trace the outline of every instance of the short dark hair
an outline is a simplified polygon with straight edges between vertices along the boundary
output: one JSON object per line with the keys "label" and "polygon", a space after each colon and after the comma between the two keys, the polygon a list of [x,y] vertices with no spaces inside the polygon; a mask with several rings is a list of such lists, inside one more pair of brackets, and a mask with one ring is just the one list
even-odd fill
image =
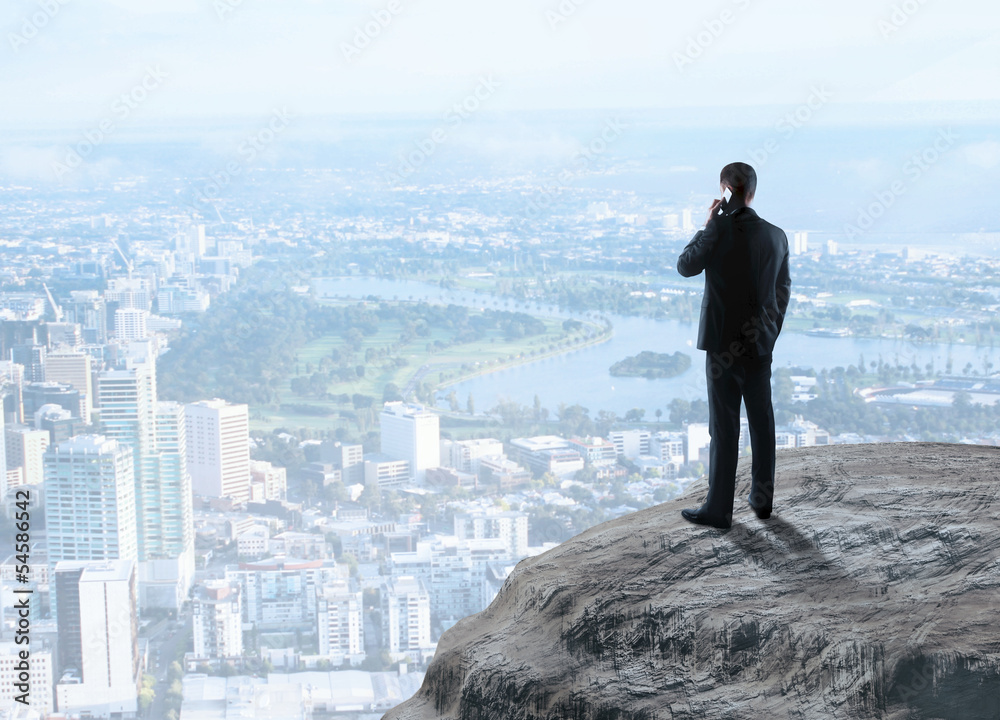
{"label": "short dark hair", "polygon": [[722,170],[720,176],[720,182],[727,185],[732,188],[733,194],[740,197],[751,197],[755,195],[757,180],[756,174],[753,168],[748,164],[741,162],[737,162],[726,165]]}

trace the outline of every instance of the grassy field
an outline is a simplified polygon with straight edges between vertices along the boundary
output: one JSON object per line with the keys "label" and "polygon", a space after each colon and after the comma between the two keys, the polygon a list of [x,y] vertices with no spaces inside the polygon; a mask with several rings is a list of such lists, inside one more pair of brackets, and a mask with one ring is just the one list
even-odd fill
{"label": "grassy field", "polygon": [[[348,381],[329,382],[327,393],[332,396],[357,394],[375,397],[376,407],[381,403],[385,386],[391,382],[402,390],[424,367],[420,381],[434,386],[483,372],[496,370],[561,351],[553,345],[569,341],[580,342],[587,333],[603,329],[598,323],[585,323],[582,330],[568,334],[563,330],[561,319],[540,318],[547,330],[542,334],[507,341],[498,329],[491,330],[479,341],[434,348],[434,342],[451,343],[450,333],[440,328],[432,328],[428,336],[416,338],[406,345],[399,345],[402,326],[395,322],[382,322],[377,334],[364,338],[356,357],[364,358],[369,348],[384,355],[369,362],[360,361],[364,368],[364,376]],[[270,431],[276,428],[326,430],[357,423],[340,418],[340,410],[354,412],[353,403],[340,403],[335,399],[298,395],[292,391],[290,376],[277,388],[282,408],[278,409],[260,408],[251,413],[251,429],[259,431]],[[311,341],[297,352],[296,375],[307,375],[318,370],[325,359],[328,367],[332,351],[346,350],[346,341],[337,334]],[[396,358],[404,359],[406,364],[400,367]]]}

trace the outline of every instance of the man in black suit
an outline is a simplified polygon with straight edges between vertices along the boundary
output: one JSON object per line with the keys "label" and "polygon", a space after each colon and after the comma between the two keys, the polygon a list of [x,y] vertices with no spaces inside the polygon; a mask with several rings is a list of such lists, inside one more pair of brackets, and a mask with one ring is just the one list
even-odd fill
{"label": "man in black suit", "polygon": [[771,395],[771,353],[781,328],[790,297],[789,255],[787,237],[781,229],[761,219],[750,206],[756,190],[756,172],[746,163],[732,163],[721,170],[720,189],[725,197],[727,187],[732,194],[731,201],[715,200],[710,207],[705,228],[697,233],[678,258],[677,271],[688,278],[705,270],[705,289],[702,303],[697,347],[706,351],[706,370],[710,416],[709,491],[703,507],[682,510],[682,516],[694,523],[728,529],[732,521],[739,436],[741,400],[745,401],[752,449],[752,487],[748,503],[760,519],[768,519],[772,510],[775,460],[775,426]]}

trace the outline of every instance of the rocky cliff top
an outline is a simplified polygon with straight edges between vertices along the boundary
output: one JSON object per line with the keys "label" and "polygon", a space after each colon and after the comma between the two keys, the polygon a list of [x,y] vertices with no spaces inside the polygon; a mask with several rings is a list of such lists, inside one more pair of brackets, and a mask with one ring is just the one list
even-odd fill
{"label": "rocky cliff top", "polygon": [[842,718],[996,720],[1000,717],[1000,448],[936,443],[895,443],[816,447],[778,452],[774,515],[759,521],[744,503],[749,490],[749,459],[740,460],[733,528],[727,531],[688,524],[678,512],[701,504],[706,488],[701,486],[678,499],[598,525],[543,554],[520,562],[493,603],[482,613],[463,619],[443,635],[419,693],[384,716],[384,720],[650,720],[705,718],[833,719]]}

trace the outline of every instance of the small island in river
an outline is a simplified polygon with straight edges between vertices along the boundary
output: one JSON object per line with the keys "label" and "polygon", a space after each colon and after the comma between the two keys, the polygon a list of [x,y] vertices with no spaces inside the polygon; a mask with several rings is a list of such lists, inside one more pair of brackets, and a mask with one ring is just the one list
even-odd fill
{"label": "small island in river", "polygon": [[643,351],[637,355],[629,357],[612,365],[610,369],[610,375],[617,377],[645,377],[650,379],[675,377],[687,371],[691,365],[691,360],[690,356],[679,351],[672,354],[661,354],[648,351]]}

